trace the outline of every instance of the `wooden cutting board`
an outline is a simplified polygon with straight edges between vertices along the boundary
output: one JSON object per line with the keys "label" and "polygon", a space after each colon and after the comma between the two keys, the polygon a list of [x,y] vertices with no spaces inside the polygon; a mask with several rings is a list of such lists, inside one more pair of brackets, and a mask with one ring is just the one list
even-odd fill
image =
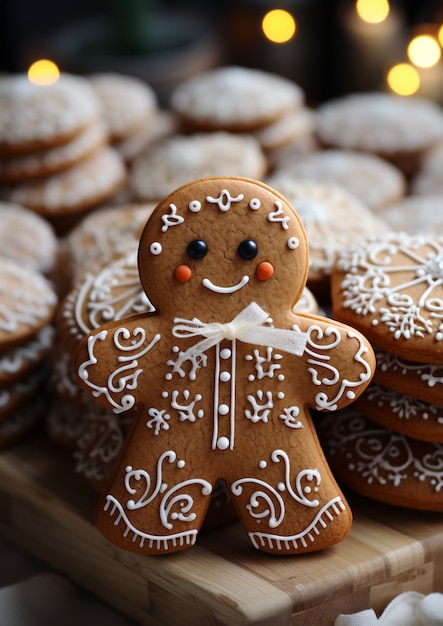
{"label": "wooden cutting board", "polygon": [[241,624],[283,626],[332,626],[339,613],[353,613],[370,607],[380,613],[392,598],[404,591],[413,590],[427,594],[433,591],[443,592],[443,518],[441,514],[406,511],[348,495],[355,514],[355,521],[350,534],[341,544],[323,552],[291,557],[277,557],[260,553],[252,548],[241,526],[236,522],[202,533],[196,545],[185,552],[161,557],[140,557],[113,547],[100,535],[91,522],[96,496],[74,471],[70,457],[41,435],[0,453],[0,534],[97,595],[139,623],[201,626],[218,624],[233,625]]}

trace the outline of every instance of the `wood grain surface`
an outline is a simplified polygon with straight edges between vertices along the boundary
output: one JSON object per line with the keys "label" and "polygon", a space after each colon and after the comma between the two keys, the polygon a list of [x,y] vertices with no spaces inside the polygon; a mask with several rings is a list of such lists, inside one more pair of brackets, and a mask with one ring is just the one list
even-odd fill
{"label": "wood grain surface", "polygon": [[202,533],[195,546],[184,552],[165,556],[141,556],[120,550],[109,544],[98,532],[91,521],[97,495],[74,472],[70,456],[40,435],[0,453],[0,534],[89,590],[141,624],[193,626],[217,625],[332,626],[339,613],[353,613],[370,607],[380,613],[388,602],[402,591],[415,590],[426,594],[435,591],[443,592],[443,519],[441,514],[405,510],[384,505],[348,493],[355,519],[350,535],[342,542],[326,551],[291,557],[280,557],[259,553],[253,548],[239,523],[235,522]]}

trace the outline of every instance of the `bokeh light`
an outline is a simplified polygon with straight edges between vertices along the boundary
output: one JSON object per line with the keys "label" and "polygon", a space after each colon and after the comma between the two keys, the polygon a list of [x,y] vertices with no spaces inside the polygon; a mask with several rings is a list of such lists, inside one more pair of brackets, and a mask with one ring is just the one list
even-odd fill
{"label": "bokeh light", "polygon": [[289,41],[294,37],[296,30],[296,23],[294,17],[288,11],[280,9],[274,9],[267,12],[263,18],[262,23],[262,30],[267,39],[274,43],[285,43]]}
{"label": "bokeh light", "polygon": [[403,96],[410,96],[417,92],[420,86],[420,78],[416,69],[411,65],[407,63],[399,63],[390,68],[387,74],[386,80],[389,87],[395,94]]}
{"label": "bokeh light", "polygon": [[407,50],[408,57],[412,63],[418,67],[427,68],[434,66],[441,59],[441,49],[439,43],[436,38],[431,35],[425,34],[418,35],[413,38],[408,45]]}
{"label": "bokeh light", "polygon": [[356,12],[363,21],[374,24],[382,22],[388,17],[390,10],[390,6],[388,0],[356,0]]}
{"label": "bokeh light", "polygon": [[28,70],[28,78],[30,82],[36,85],[47,86],[56,83],[60,76],[60,72],[59,69],[55,63],[46,59],[40,59],[31,64]]}

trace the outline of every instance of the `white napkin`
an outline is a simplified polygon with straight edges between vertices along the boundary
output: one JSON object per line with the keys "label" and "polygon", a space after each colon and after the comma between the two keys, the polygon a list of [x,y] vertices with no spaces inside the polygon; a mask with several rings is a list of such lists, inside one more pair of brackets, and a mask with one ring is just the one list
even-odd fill
{"label": "white napkin", "polygon": [[385,609],[379,619],[372,609],[363,611],[350,615],[343,614],[338,616],[334,622],[334,626],[443,626],[443,594],[439,593],[433,593],[426,595],[416,592],[404,592],[393,599]]}

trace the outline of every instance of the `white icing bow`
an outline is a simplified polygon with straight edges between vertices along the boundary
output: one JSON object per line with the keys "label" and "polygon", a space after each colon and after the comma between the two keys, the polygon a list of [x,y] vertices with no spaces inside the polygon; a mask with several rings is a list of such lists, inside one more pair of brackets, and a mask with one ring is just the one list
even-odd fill
{"label": "white icing bow", "polygon": [[201,336],[205,338],[189,348],[179,356],[174,366],[175,371],[179,370],[182,363],[189,359],[194,359],[224,339],[237,339],[243,342],[247,343],[275,348],[296,355],[303,354],[307,341],[308,335],[298,330],[280,329],[264,325],[269,318],[268,314],[256,303],[252,302],[228,323],[205,323],[196,318],[189,320],[181,318],[174,318],[174,326],[172,332],[174,337],[183,338],[197,336]]}

